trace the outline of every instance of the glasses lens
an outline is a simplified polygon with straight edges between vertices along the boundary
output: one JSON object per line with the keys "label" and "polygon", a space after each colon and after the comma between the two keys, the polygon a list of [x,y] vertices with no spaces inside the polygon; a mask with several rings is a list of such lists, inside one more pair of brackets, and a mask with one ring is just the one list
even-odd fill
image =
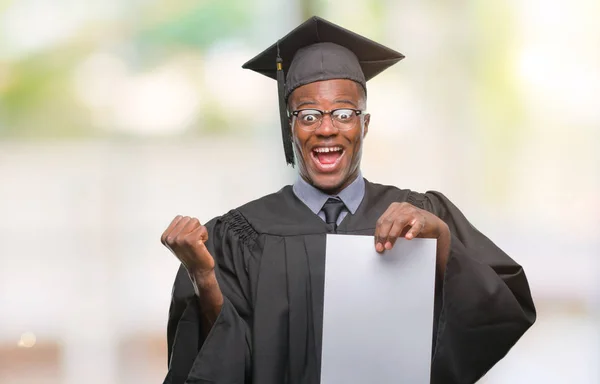
{"label": "glasses lens", "polygon": [[317,110],[306,109],[299,111],[298,115],[296,120],[301,127],[307,129],[316,129],[319,125],[322,118],[322,113]]}
{"label": "glasses lens", "polygon": [[332,117],[336,126],[339,129],[350,129],[354,126],[356,122],[357,116],[354,110],[350,109],[338,109],[333,111],[332,112]]}

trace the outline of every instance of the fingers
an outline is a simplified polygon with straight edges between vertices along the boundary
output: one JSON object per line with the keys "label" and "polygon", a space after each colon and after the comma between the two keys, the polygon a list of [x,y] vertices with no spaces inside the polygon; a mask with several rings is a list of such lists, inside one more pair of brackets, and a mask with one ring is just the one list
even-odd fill
{"label": "fingers", "polygon": [[[200,223],[198,219],[194,218],[184,218],[184,220],[187,219],[187,221],[183,226],[176,236],[176,241],[179,243],[184,243],[184,239],[185,239],[187,235],[199,227],[200,227]],[[179,222],[182,224],[183,220]]]}
{"label": "fingers", "polygon": [[173,251],[178,247],[182,245],[183,238],[188,234],[197,228],[201,226],[199,220],[195,218],[177,216],[172,222],[168,229],[164,232],[161,238],[162,243]]}
{"label": "fingers", "polygon": [[183,238],[183,242],[189,247],[192,248],[195,253],[200,254],[204,254],[209,253],[204,243],[208,240],[208,232],[205,226],[200,225],[194,229],[190,232]]}
{"label": "fingers", "polygon": [[213,270],[215,265],[214,260],[204,243],[209,239],[207,227],[202,225],[198,219],[185,216],[177,216],[171,223],[161,237],[161,241],[179,260],[190,273],[204,272]]}
{"label": "fingers", "polygon": [[421,217],[415,217],[410,223],[411,229],[406,233],[405,238],[409,240],[410,240],[419,236],[420,233],[422,232],[426,225],[426,220],[425,216],[421,215],[419,216]]}
{"label": "fingers", "polygon": [[392,248],[397,238],[411,219],[402,204],[392,204],[384,214],[380,218],[377,223],[375,234],[375,244],[377,252],[383,252],[384,250]]}
{"label": "fingers", "polygon": [[168,227],[163,233],[161,237],[161,242],[165,245],[166,245],[168,236],[174,228],[179,222],[183,217],[184,216],[178,215],[172,221]]}
{"label": "fingers", "polygon": [[177,247],[177,236],[189,221],[191,219],[188,217],[183,217],[183,218],[179,220],[175,226],[167,236],[166,240],[167,244],[167,246],[174,250],[174,247]]}
{"label": "fingers", "polygon": [[388,236],[388,240],[385,246],[386,250],[392,249],[396,241],[399,237],[403,237],[405,233],[409,232],[411,229],[411,223],[415,220],[407,215],[405,215],[395,221],[392,227]]}
{"label": "fingers", "polygon": [[417,208],[407,203],[392,203],[388,209],[380,218],[377,222],[375,232],[375,245],[376,251],[380,253],[386,250],[392,249],[396,241],[400,236],[410,240],[417,237],[422,234],[427,225],[426,216]]}
{"label": "fingers", "polygon": [[388,235],[394,223],[394,212],[396,207],[392,204],[377,221],[375,231],[375,243],[376,251],[382,253],[385,249],[385,245],[388,240]]}

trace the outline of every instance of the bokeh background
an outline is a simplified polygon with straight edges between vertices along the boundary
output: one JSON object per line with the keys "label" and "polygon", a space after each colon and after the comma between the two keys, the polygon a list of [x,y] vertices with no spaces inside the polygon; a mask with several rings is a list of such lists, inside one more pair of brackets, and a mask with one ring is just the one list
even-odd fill
{"label": "bokeh background", "polygon": [[368,106],[373,122],[364,149],[363,174],[370,180],[420,191],[440,190],[459,206],[472,222],[525,267],[539,312],[538,323],[480,383],[600,383],[600,340],[599,325],[600,183],[600,3],[596,0],[551,1],[537,0],[482,1],[332,0],[202,0],[0,0],[0,383],[75,384],[160,383],[166,372],[166,322],[171,289],[178,262],[159,242],[160,234],[176,214],[194,215],[204,221],[294,181],[295,170],[285,166],[278,125],[275,81],[242,69],[242,64],[314,13],[405,53],[407,58],[370,82]]}

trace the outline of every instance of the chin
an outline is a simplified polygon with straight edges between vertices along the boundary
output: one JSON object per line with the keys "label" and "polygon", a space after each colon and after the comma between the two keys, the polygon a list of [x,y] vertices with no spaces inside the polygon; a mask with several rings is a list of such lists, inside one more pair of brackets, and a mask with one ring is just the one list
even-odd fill
{"label": "chin", "polygon": [[311,177],[312,185],[317,188],[327,193],[335,194],[339,192],[343,185],[346,180],[346,174],[342,175],[332,175],[316,174],[312,174]]}

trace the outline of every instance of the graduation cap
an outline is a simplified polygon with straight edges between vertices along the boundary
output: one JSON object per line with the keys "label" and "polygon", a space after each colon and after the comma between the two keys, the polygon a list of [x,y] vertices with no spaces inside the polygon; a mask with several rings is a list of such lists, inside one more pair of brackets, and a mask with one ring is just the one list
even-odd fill
{"label": "graduation cap", "polygon": [[405,57],[402,54],[314,15],[306,21],[258,55],[244,64],[242,68],[252,70],[277,80],[279,99],[280,118],[285,156],[287,164],[294,165],[294,160],[287,108],[287,98],[297,87],[314,82],[335,79],[348,79],[359,83],[364,89],[366,95],[366,82]]}

